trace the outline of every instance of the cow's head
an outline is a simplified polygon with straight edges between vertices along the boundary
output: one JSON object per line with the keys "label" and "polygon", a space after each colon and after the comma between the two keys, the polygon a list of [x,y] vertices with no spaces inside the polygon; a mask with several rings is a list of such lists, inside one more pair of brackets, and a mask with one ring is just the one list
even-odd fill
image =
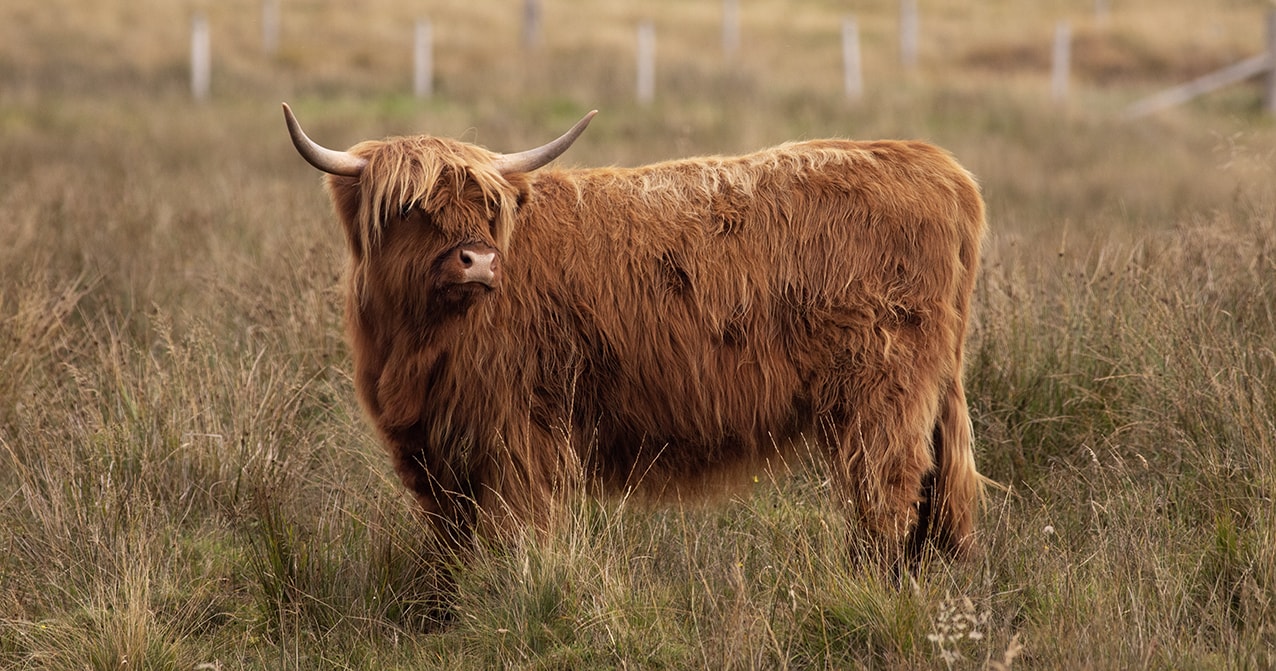
{"label": "cow's head", "polygon": [[286,103],[282,106],[292,141],[303,158],[328,175],[327,186],[346,231],[353,262],[354,292],[361,302],[384,302],[383,308],[393,310],[406,317],[432,321],[446,315],[464,313],[483,296],[501,287],[502,265],[514,227],[514,215],[527,184],[521,175],[546,165],[567,150],[597,112],[590,112],[563,136],[541,147],[513,154],[499,154],[471,144],[424,135],[363,142],[344,152],[325,148],[308,139]]}

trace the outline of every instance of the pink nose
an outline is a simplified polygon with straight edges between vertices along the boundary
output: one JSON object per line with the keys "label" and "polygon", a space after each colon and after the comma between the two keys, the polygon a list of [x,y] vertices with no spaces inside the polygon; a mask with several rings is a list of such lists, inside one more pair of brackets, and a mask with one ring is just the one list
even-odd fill
{"label": "pink nose", "polygon": [[462,271],[462,282],[474,282],[490,287],[494,287],[498,280],[499,268],[499,261],[495,251],[479,250],[461,247],[458,251],[458,258]]}

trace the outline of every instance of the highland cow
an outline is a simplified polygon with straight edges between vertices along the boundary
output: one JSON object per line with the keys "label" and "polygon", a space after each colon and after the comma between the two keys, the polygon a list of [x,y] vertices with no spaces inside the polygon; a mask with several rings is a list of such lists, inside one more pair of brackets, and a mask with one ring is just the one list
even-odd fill
{"label": "highland cow", "polygon": [[342,153],[309,141],[285,104],[286,122],[300,155],[323,172],[349,247],[347,322],[359,401],[375,425],[401,479],[439,530],[456,543],[548,522],[567,491],[641,491],[679,498],[811,441],[829,464],[833,494],[848,513],[853,544],[895,565],[932,547],[956,556],[970,550],[982,478],[976,471],[962,375],[963,347],[984,226],[984,208],[976,182],[946,152],[924,142],[823,140],[791,143],[744,156],[675,160],[636,168],[540,169],[569,148],[591,120],[593,111],[562,137],[538,149],[507,155],[450,139],[416,136],[364,142]]}

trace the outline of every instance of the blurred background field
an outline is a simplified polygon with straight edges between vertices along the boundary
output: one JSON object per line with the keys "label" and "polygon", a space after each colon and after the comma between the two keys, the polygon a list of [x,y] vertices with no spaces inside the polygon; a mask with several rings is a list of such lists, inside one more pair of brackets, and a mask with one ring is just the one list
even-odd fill
{"label": "blurred background field", "polygon": [[[720,1],[544,1],[539,44],[523,45],[522,2],[281,0],[278,48],[264,50],[259,1],[111,2],[17,0],[0,5],[0,541],[0,668],[227,668],[1271,668],[1276,641],[1276,120],[1263,112],[1262,85],[1252,80],[1135,122],[1120,117],[1132,101],[1262,52],[1267,1],[921,0],[918,64],[900,65],[897,1],[740,0],[740,49],[723,54]],[[620,501],[576,501],[564,529],[514,548],[484,550],[457,573],[448,622],[440,623],[440,569],[353,398],[340,316],[343,245],[317,176],[289,146],[278,104],[291,102],[313,137],[337,149],[371,137],[420,132],[464,138],[503,152],[540,144],[595,107],[602,111],[562,164],[626,165],[697,154],[737,153],[803,137],[926,138],[951,150],[982,182],[990,223],[966,370],[981,469],[1010,490],[992,493],[983,517],[984,554],[967,564],[932,564],[903,589],[849,562],[819,466],[760,474],[729,501],[684,509],[635,509]],[[191,99],[189,30],[198,13],[209,25],[213,74],[207,100]],[[429,99],[412,95],[413,23],[425,17],[434,27],[435,76]],[[851,102],[842,91],[841,20],[856,16],[863,53],[864,96]],[[636,27],[649,19],[657,35],[655,100],[635,98]],[[1051,97],[1051,37],[1059,20],[1072,26],[1072,73],[1065,101]]]}

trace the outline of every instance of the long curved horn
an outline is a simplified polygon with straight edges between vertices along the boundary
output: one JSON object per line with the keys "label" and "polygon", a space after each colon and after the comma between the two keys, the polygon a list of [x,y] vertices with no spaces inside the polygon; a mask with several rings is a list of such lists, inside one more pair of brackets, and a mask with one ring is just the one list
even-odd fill
{"label": "long curved horn", "polygon": [[588,113],[568,131],[558,138],[540,147],[512,154],[503,154],[498,157],[493,164],[497,171],[504,175],[529,172],[537,169],[549,163],[566,151],[585,129],[591,120],[598,112],[594,110]]}
{"label": "long curved horn", "polygon": [[304,159],[317,169],[330,174],[353,177],[359,177],[367,164],[367,160],[345,152],[328,149],[310,140],[303,131],[287,103],[283,103],[283,111],[293,144]]}

